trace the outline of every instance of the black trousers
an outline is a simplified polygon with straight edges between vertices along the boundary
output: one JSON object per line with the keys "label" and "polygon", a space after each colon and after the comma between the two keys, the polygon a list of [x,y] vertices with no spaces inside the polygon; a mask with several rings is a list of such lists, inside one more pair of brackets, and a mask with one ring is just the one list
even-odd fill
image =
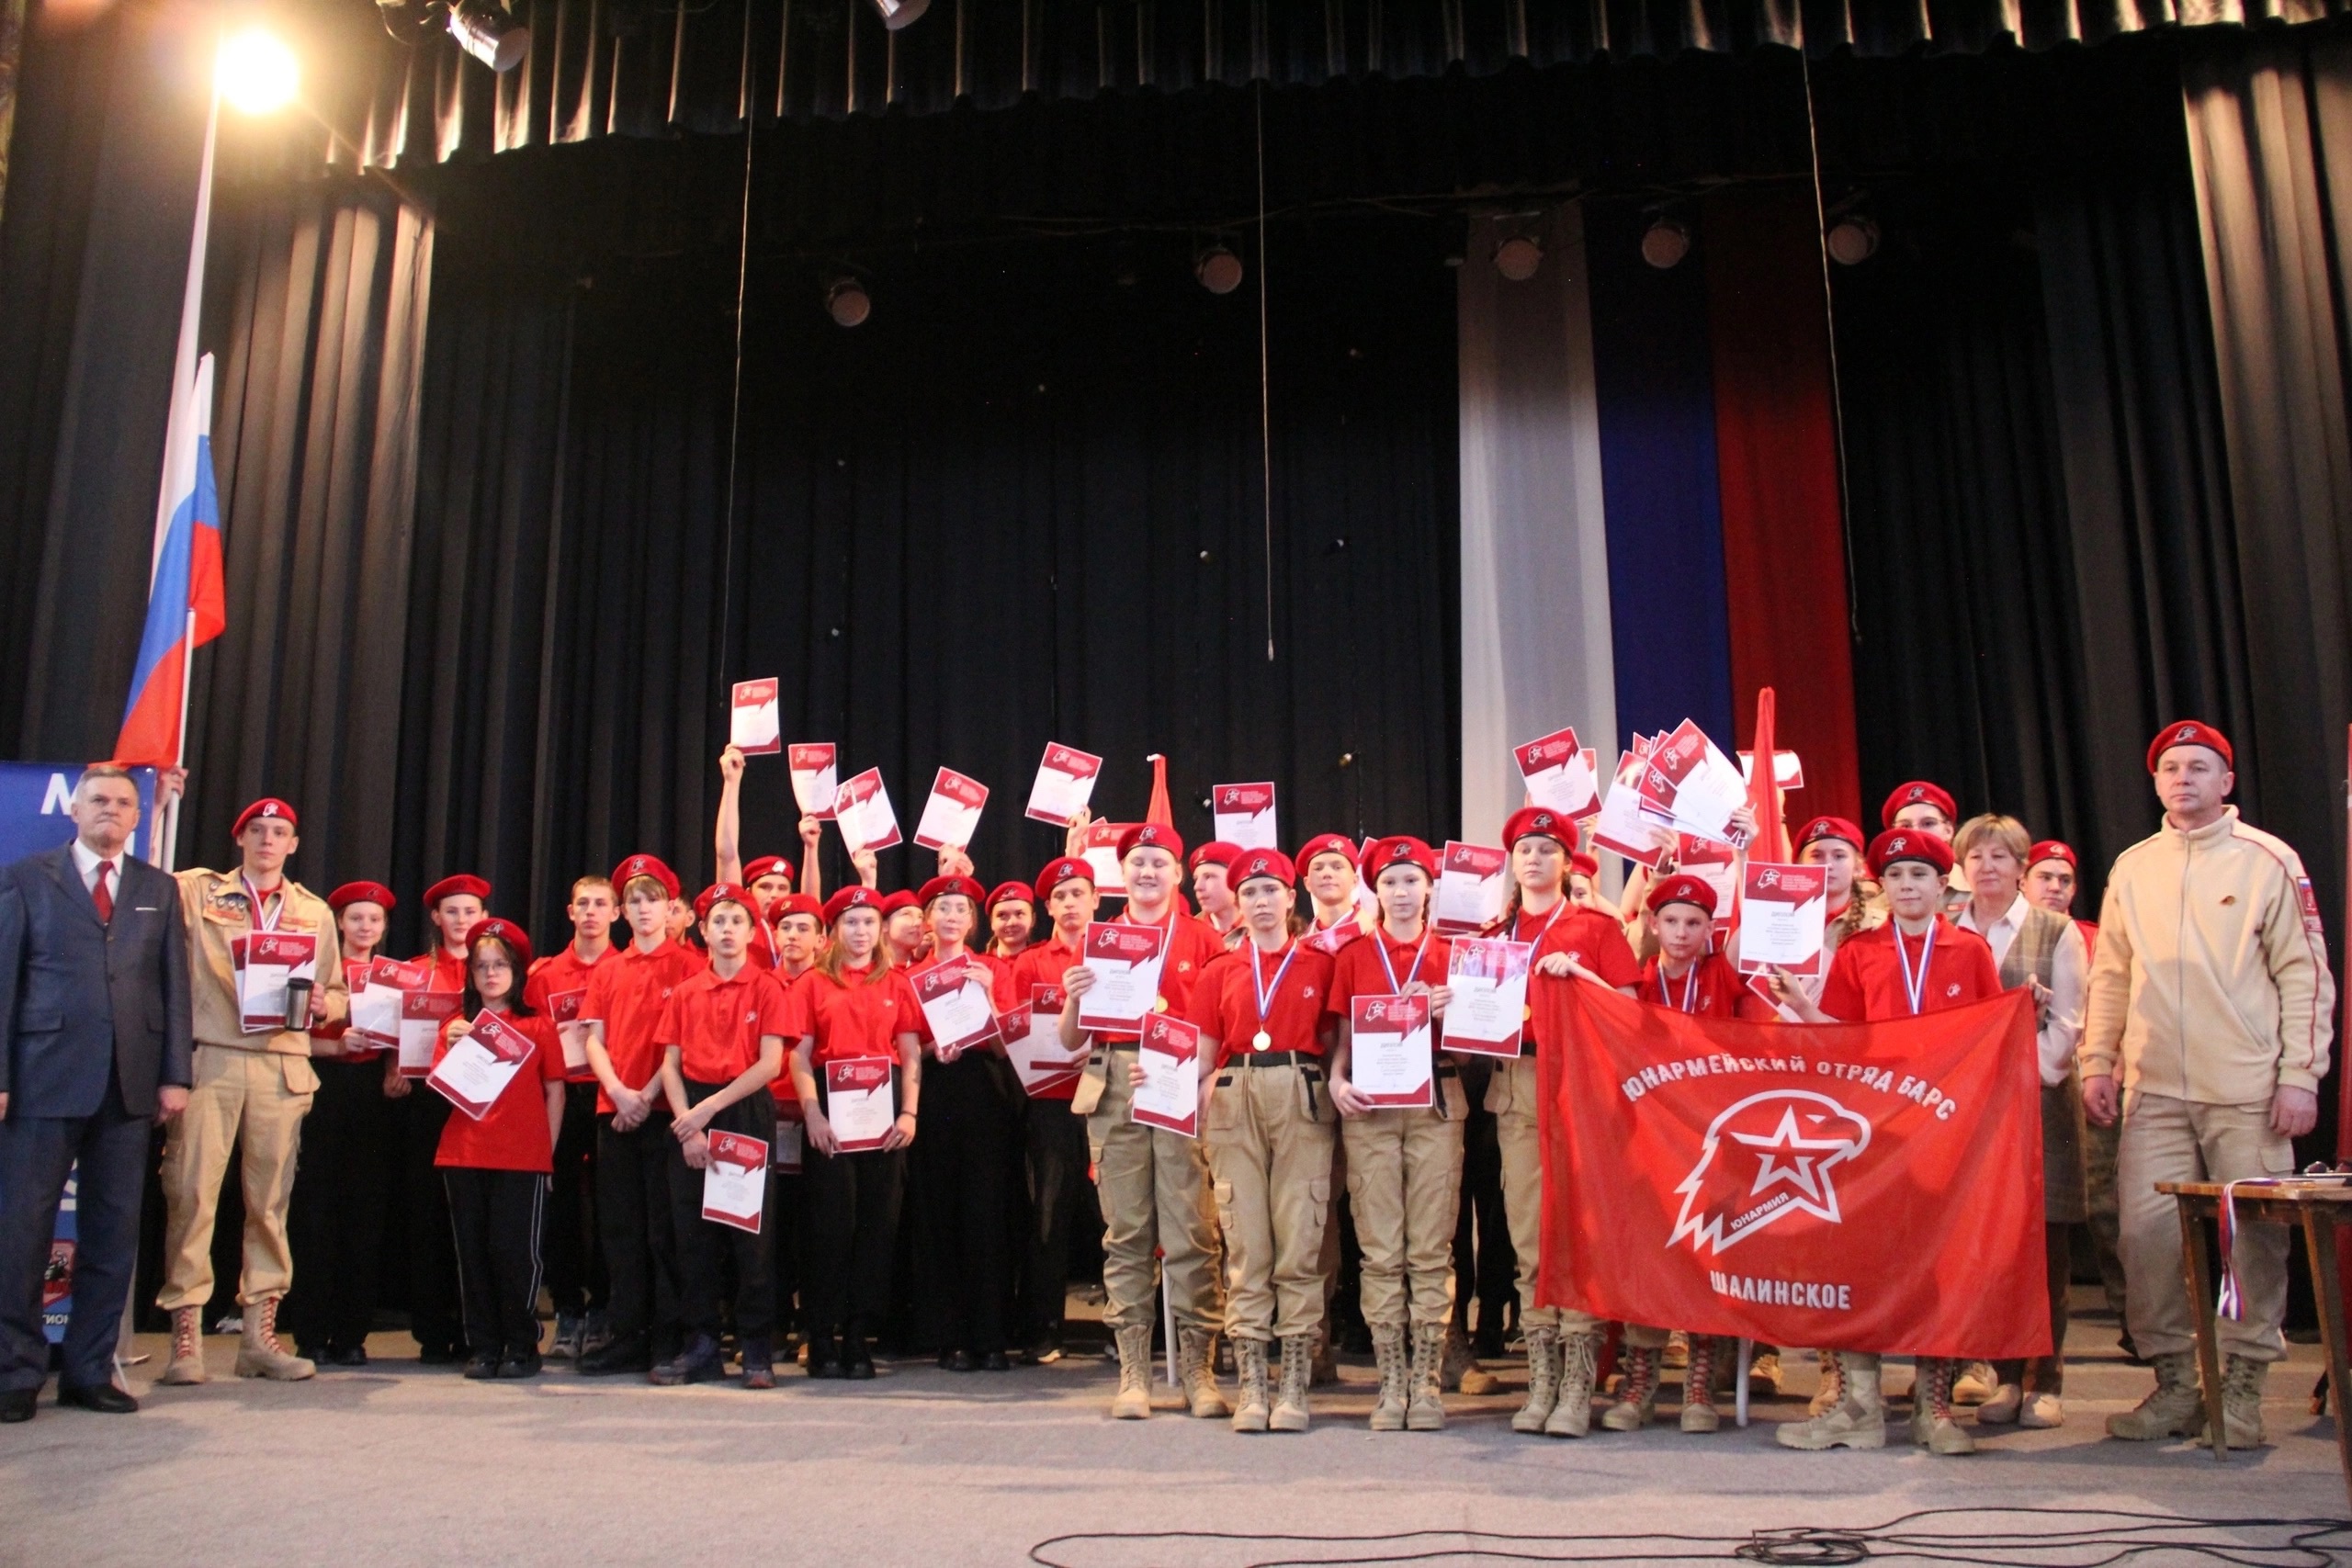
{"label": "black trousers", "polygon": [[766,1213],[773,1288],[774,1337],[780,1340],[799,1322],[798,1299],[805,1266],[801,1254],[806,1181],[802,1175],[774,1171],[771,1177]]}
{"label": "black trousers", "polygon": [[548,1193],[547,1177],[537,1172],[445,1167],[442,1171],[452,1221],[468,1348],[474,1356],[522,1357],[537,1352],[540,1332],[536,1308],[540,1282],[540,1242]]}
{"label": "black trousers", "polygon": [[152,1118],[128,1114],[111,1075],[101,1105],[92,1116],[66,1118],[11,1114],[0,1122],[0,1391],[39,1390],[47,1376],[51,1351],[44,1334],[44,1295],[59,1209],[70,1172],[78,1159],[70,1316],[63,1343],[62,1382],[83,1387],[110,1383],[120,1321],[132,1284]]}
{"label": "black trousers", "polygon": [[674,1145],[668,1111],[653,1110],[636,1130],[616,1131],[610,1114],[598,1117],[598,1220],[601,1247],[610,1282],[609,1322],[614,1337],[648,1333],[657,1357],[674,1353],[684,1331],[669,1189],[669,1163]]}
{"label": "black trousers", "polygon": [[1453,1321],[1456,1327],[1467,1329],[1470,1302],[1477,1300],[1479,1327],[1500,1330],[1507,1306],[1516,1301],[1516,1254],[1511,1243],[1502,1186],[1502,1170],[1497,1116],[1484,1108],[1486,1093],[1493,1069],[1490,1059],[1470,1056],[1460,1068],[1468,1111],[1464,1125],[1464,1149],[1457,1227],[1453,1246],[1455,1277]]}
{"label": "black trousers", "polygon": [[807,1269],[802,1285],[804,1330],[813,1335],[836,1333],[854,1321],[868,1328],[878,1325],[888,1309],[906,1150],[873,1151],[828,1156],[809,1148],[804,1174]]}
{"label": "black trousers", "polygon": [[580,1316],[608,1304],[608,1279],[597,1242],[595,1167],[597,1141],[596,1085],[577,1082],[566,1085],[564,1117],[556,1145],[544,1250],[546,1280],[555,1312],[561,1316]]}
{"label": "black trousers", "polygon": [[1069,1100],[1025,1100],[1022,1115],[1027,1203],[1022,1247],[1016,1330],[1024,1346],[1059,1333],[1066,1307],[1072,1216],[1083,1198],[1090,1156],[1084,1119],[1071,1113]]}
{"label": "black trousers", "polygon": [[403,1109],[401,1162],[409,1273],[408,1285],[411,1332],[423,1350],[454,1351],[465,1348],[448,1197],[435,1161],[442,1131],[453,1111],[448,1101],[420,1080],[413,1080],[410,1093],[399,1103]]}
{"label": "black trousers", "polygon": [[911,1154],[916,1179],[922,1188],[922,1269],[940,1349],[964,1349],[976,1357],[1004,1351],[1012,1272],[1009,1213],[1020,1131],[1007,1086],[993,1056],[975,1051],[948,1063],[927,1062],[923,1075],[922,1120]]}
{"label": "black trousers", "polygon": [[[687,1166],[682,1145],[671,1136],[668,1170],[672,1224],[676,1245],[684,1325],[692,1332],[717,1337],[719,1332],[723,1256],[732,1258],[735,1283],[734,1326],[741,1340],[772,1339],[775,1317],[772,1265],[765,1203],[761,1231],[753,1233],[702,1218],[704,1172]],[[731,1132],[772,1143],[774,1135],[774,1100],[761,1089],[715,1115],[707,1130]],[[690,1109],[724,1087],[688,1080],[684,1084]]]}
{"label": "black trousers", "polygon": [[356,1060],[313,1059],[320,1085],[305,1122],[287,1222],[295,1282],[281,1308],[281,1322],[306,1351],[361,1348],[369,1334],[377,1303],[385,1224],[391,1191],[399,1104],[383,1096],[383,1059],[372,1055]]}

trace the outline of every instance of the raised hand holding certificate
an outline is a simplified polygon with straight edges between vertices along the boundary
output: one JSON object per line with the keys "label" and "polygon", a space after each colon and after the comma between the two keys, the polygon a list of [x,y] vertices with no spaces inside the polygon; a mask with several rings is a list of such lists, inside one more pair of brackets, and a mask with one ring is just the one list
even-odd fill
{"label": "raised hand holding certificate", "polygon": [[843,784],[834,798],[833,817],[851,852],[882,850],[901,843],[900,831],[879,769],[869,769]]}
{"label": "raised hand holding certificate", "polygon": [[841,1154],[882,1149],[898,1115],[892,1058],[884,1057],[842,1059],[824,1064],[825,1115]]}
{"label": "raised hand holding certificate", "polygon": [[730,718],[730,744],[746,754],[771,754],[782,751],[779,706],[779,681],[772,678],[738,682],[733,685]]}
{"label": "raised hand holding certificate", "polygon": [[1826,924],[1826,873],[1818,866],[1750,863],[1747,868],[1743,887],[1739,967],[1743,972],[1758,973],[1778,967],[1804,976],[1821,973]]}
{"label": "raised hand holding certificate", "polygon": [[769,1145],[763,1140],[727,1131],[713,1131],[707,1134],[709,1160],[705,1169],[702,1200],[702,1218],[756,1235],[762,1228],[769,1161]]}
{"label": "raised hand holding certificate", "polygon": [[1738,765],[1724,754],[1692,720],[1686,719],[1666,737],[1651,755],[1639,787],[1644,812],[1654,820],[1691,835],[1725,842],[1732,841],[1730,817],[1746,803],[1747,782]]}
{"label": "raised hand holding certificate", "polygon": [[1083,837],[1081,855],[1089,864],[1098,894],[1125,896],[1124,869],[1117,850],[1118,841],[1130,825],[1099,820],[1089,824]]}
{"label": "raised hand holding certificate", "polygon": [[287,1029],[289,987],[293,981],[316,982],[317,939],[314,935],[262,930],[232,938],[230,944],[239,998],[242,1032],[248,1033],[274,1032]]}
{"label": "raised hand holding certificate", "polygon": [[1451,1051],[1510,1057],[1519,1055],[1527,1010],[1526,999],[1533,945],[1495,939],[1464,939],[1452,944],[1448,979],[1452,993],[1446,1021],[1446,1047]]}
{"label": "raised hand holding certificate", "polygon": [[833,804],[838,794],[837,749],[832,743],[793,743],[789,749],[788,764],[796,802],[803,814],[828,821],[833,817]]}
{"label": "raised hand holding certificate", "polygon": [[1010,1059],[1025,1093],[1032,1098],[1043,1098],[1065,1086],[1076,1084],[1089,1057],[1089,1048],[1083,1039],[1075,1054],[1064,1048],[1059,1038],[1058,1021],[1066,998],[1059,985],[1033,985],[1031,998],[998,1015],[998,1025]]}
{"label": "raised hand holding certificate", "polygon": [[486,1009],[472,1020],[470,1032],[454,1043],[427,1077],[427,1085],[447,1098],[455,1108],[479,1122],[512,1084],[533,1050],[530,1037]]}
{"label": "raised hand holding certificate", "polygon": [[1216,784],[1212,793],[1215,838],[1244,849],[1280,849],[1277,829],[1275,786],[1271,783]]}
{"label": "raised hand holding certificate", "polygon": [[1432,911],[1432,920],[1439,933],[1449,935],[1480,932],[1500,918],[1507,895],[1508,853],[1505,850],[1449,840],[1444,846]]}
{"label": "raised hand holding certificate", "polygon": [[1515,755],[1531,803],[1577,821],[1598,812],[1601,804],[1592,767],[1592,753],[1581,747],[1572,726],[1515,748]]}
{"label": "raised hand holding certificate", "polygon": [[442,1025],[458,1012],[462,1000],[461,993],[421,989],[403,992],[398,1046],[400,1075],[408,1077],[424,1077],[432,1071],[435,1046]]}
{"label": "raised hand holding certificate", "polygon": [[1046,747],[1023,815],[1063,828],[1088,807],[1103,759],[1055,742]]}
{"label": "raised hand holding certificate", "polygon": [[1151,1017],[1139,1040],[1138,1060],[1144,1070],[1145,1081],[1134,1089],[1130,1115],[1135,1122],[1197,1138],[1200,1080],[1198,1031],[1192,1023],[1163,1012]]}
{"label": "raised hand holding certificate", "polygon": [[1159,983],[1166,954],[1166,928],[1114,922],[1091,922],[1087,928],[1081,964],[1095,976],[1091,987],[1080,998],[1080,1028],[1089,1032],[1138,1032],[1145,1017],[1158,1006]]}
{"label": "raised hand holding certificate", "polygon": [[938,1054],[945,1060],[997,1038],[997,1028],[989,987],[973,976],[974,961],[958,956],[914,973],[910,979]]}
{"label": "raised hand holding certificate", "polygon": [[1430,1109],[1432,1104],[1434,1075],[1433,1036],[1428,995],[1358,995],[1351,1002],[1350,1081],[1363,1098],[1383,1108]]}
{"label": "raised hand holding certificate", "polygon": [[977,825],[989,793],[988,786],[944,766],[938,772],[913,840],[916,846],[933,850],[967,848],[976,834]]}

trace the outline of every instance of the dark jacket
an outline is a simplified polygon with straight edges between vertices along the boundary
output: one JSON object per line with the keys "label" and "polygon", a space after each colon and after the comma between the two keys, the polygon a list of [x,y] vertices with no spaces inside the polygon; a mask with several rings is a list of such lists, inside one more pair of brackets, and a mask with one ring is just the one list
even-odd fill
{"label": "dark jacket", "polygon": [[36,853],[0,869],[0,1091],[9,1095],[8,1117],[84,1117],[98,1111],[112,1066],[128,1113],[149,1116],[155,1109],[157,1086],[190,1084],[192,1038],[187,951],[177,886],[171,875],[132,857],[119,860],[113,921],[102,924],[68,846]]}

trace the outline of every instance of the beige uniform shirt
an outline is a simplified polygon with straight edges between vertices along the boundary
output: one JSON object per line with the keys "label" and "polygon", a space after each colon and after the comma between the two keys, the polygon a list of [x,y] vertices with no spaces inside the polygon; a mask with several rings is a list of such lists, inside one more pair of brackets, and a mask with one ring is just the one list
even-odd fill
{"label": "beige uniform shirt", "polygon": [[[195,1041],[198,1044],[309,1057],[312,1051],[308,1031],[285,1030],[246,1034],[242,1029],[230,942],[256,929],[240,872],[193,868],[176,873],[190,949],[190,978]],[[316,983],[330,1021],[348,1019],[348,995],[334,922],[325,902],[289,878],[264,897],[265,915],[277,910],[276,931],[318,936]]]}

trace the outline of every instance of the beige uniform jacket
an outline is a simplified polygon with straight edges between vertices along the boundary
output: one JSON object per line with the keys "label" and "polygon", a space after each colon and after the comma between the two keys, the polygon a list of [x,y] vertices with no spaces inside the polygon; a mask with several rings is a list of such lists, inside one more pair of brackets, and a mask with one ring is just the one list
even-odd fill
{"label": "beige uniform jacket", "polygon": [[[254,930],[241,874],[194,868],[176,873],[190,949],[190,974],[195,1042],[198,1044],[308,1056],[312,1047],[308,1031],[286,1030],[245,1034],[241,1028],[231,941]],[[348,995],[334,919],[326,902],[288,878],[264,899],[266,906],[283,906],[275,929],[282,932],[313,934],[319,938],[316,974],[329,1021],[348,1019]]]}

